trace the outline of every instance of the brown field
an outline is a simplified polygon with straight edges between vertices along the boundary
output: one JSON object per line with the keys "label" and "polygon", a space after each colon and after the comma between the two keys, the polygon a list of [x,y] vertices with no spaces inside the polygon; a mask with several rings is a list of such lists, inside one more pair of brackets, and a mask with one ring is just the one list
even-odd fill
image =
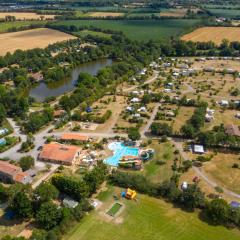
{"label": "brown field", "polygon": [[90,15],[88,16],[95,17],[114,17],[123,16],[124,14],[125,13],[115,12],[92,12],[88,14]]}
{"label": "brown field", "polygon": [[230,190],[231,190],[237,193],[240,193],[240,185],[239,180],[240,174],[240,170],[235,168],[231,168],[234,163],[238,163],[239,165],[239,156],[238,154],[228,153],[218,153],[210,162],[204,163],[203,168],[206,174],[217,183],[221,186],[223,186]]}
{"label": "brown field", "polygon": [[37,28],[39,29],[35,29],[17,32],[0,34],[0,55],[4,55],[8,52],[13,53],[15,50],[19,49],[23,50],[27,50],[35,48],[44,48],[51,44],[72,39],[73,39],[77,38],[73,36],[59,31],[45,28]]}
{"label": "brown field", "polygon": [[44,19],[54,19],[56,15],[49,15],[39,14],[31,12],[0,12],[0,19],[4,19],[7,16],[15,16],[16,18],[16,20],[39,20],[40,18],[40,16],[44,16]]}
{"label": "brown field", "polygon": [[226,39],[230,41],[240,41],[240,28],[236,27],[203,27],[198,29],[188,34],[184,35],[181,39],[185,41],[201,42],[205,42],[212,41],[217,44],[219,45],[222,41],[224,39]]}
{"label": "brown field", "polygon": [[163,17],[184,17],[186,15],[187,11],[187,9],[169,9],[171,10],[167,11],[160,12],[160,16]]}

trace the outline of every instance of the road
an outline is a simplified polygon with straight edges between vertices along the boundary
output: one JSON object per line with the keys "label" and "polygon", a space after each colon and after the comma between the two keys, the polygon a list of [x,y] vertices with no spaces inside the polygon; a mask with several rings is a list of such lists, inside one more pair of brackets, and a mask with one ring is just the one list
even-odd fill
{"label": "road", "polygon": [[[153,82],[157,79],[159,72],[159,71],[154,70],[153,72],[153,76],[151,76],[148,80],[143,83],[145,84],[149,84]],[[131,86],[131,87],[123,89],[122,92],[129,92],[134,90],[137,89],[138,86]]]}
{"label": "road", "polygon": [[150,118],[145,126],[140,133],[142,138],[144,138],[147,133],[148,133],[149,129],[153,122],[158,111],[159,107],[161,104],[159,103],[157,103],[154,108],[152,113],[151,114]]}

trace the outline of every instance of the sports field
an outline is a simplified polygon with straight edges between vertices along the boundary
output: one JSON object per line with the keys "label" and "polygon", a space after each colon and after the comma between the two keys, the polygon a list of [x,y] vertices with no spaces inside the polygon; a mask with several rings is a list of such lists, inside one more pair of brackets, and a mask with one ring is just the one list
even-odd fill
{"label": "sports field", "polygon": [[44,28],[37,28],[39,29],[35,29],[17,32],[0,34],[0,55],[4,55],[8,52],[12,53],[16,50],[18,49],[25,50],[36,48],[42,48],[46,47],[50,44],[75,38],[74,36],[55,30]]}
{"label": "sports field", "polygon": [[92,26],[103,29],[108,29],[117,31],[121,31],[128,37],[133,40],[146,41],[151,39],[156,40],[168,40],[171,36],[175,37],[194,27],[200,20],[194,19],[170,19],[168,20],[81,20],[61,21],[57,23],[52,23],[55,25],[74,25],[78,27],[88,26],[86,27]]}
{"label": "sports field", "polygon": [[137,195],[138,201],[120,200],[124,202],[125,208],[117,217],[117,219],[110,220],[105,218],[104,211],[105,209],[113,204],[113,195],[116,192],[112,192],[109,194],[104,196],[104,203],[99,209],[94,211],[82,219],[80,223],[73,228],[63,239],[66,240],[97,240],[101,239],[108,240],[121,240],[125,239],[134,240],[177,240],[175,239],[184,240],[238,240],[240,237],[240,231],[236,230],[229,230],[221,226],[211,226],[199,219],[197,213],[184,212],[178,208],[174,208],[172,205],[161,200],[142,195]]}
{"label": "sports field", "polygon": [[43,19],[54,19],[55,15],[47,15],[41,14],[41,15],[31,12],[0,12],[0,19],[5,19],[6,16],[15,16],[16,20],[40,20],[41,18],[42,15],[43,17]]}
{"label": "sports field", "polygon": [[236,27],[203,27],[198,29],[188,34],[184,35],[181,39],[186,41],[201,42],[205,42],[212,41],[217,44],[219,45],[222,41],[224,39],[226,39],[230,41],[240,41],[240,28]]}

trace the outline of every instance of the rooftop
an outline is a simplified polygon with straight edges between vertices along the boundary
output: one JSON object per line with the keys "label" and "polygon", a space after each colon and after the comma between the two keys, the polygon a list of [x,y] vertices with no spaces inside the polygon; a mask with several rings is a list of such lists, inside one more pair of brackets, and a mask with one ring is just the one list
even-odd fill
{"label": "rooftop", "polygon": [[51,143],[44,145],[42,150],[40,154],[39,153],[39,158],[42,159],[50,160],[55,161],[70,163],[74,160],[74,158],[76,155],[81,149],[80,147],[70,145],[66,145],[57,143],[53,142],[55,143]]}
{"label": "rooftop", "polygon": [[230,125],[226,125],[225,128],[225,133],[231,136],[240,136],[240,131],[238,126],[237,125],[229,124]]}
{"label": "rooftop", "polygon": [[88,137],[86,136],[80,135],[82,134],[72,133],[66,133],[61,136],[61,140],[71,140],[84,141],[88,141]]}

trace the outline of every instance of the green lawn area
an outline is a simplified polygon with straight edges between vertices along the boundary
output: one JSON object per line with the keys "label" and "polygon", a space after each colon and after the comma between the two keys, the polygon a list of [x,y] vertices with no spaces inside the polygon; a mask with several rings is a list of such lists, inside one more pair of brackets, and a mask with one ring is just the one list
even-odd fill
{"label": "green lawn area", "polygon": [[[143,174],[152,181],[155,182],[161,182],[165,180],[169,180],[172,175],[172,171],[171,166],[173,164],[174,156],[174,148],[173,148],[171,143],[168,142],[164,143],[160,143],[156,140],[153,140],[152,144],[148,148],[153,148],[155,151],[154,157],[149,162],[144,165],[144,169]],[[163,162],[161,163],[163,164],[159,164],[159,161]]]}
{"label": "green lawn area", "polygon": [[0,23],[0,33],[2,33],[6,32],[10,29],[15,28],[17,29],[21,27],[25,27],[29,26],[33,24],[40,24],[42,25],[46,23],[45,21],[16,21],[14,22],[6,22]]}
{"label": "green lawn area", "polygon": [[88,35],[96,36],[100,37],[109,38],[111,37],[111,34],[108,34],[101,32],[89,30],[81,30],[83,31],[75,32],[74,33],[74,34],[80,36],[80,37],[84,37]]}
{"label": "green lawn area", "polygon": [[117,31],[121,31],[128,37],[133,40],[137,40],[146,41],[151,39],[156,40],[168,40],[171,36],[175,37],[179,35],[183,34],[187,31],[194,28],[194,26],[201,22],[200,20],[194,19],[166,19],[164,20],[80,20],[60,21],[56,23],[53,23],[53,25],[74,25],[80,27],[86,26],[87,27],[92,26],[103,29],[108,29]]}
{"label": "green lawn area", "polygon": [[134,240],[196,240],[238,240],[240,237],[240,232],[237,230],[229,230],[221,226],[211,226],[199,219],[197,213],[193,213],[185,212],[177,208],[173,208],[172,205],[161,200],[138,194],[137,197],[138,201],[123,200],[125,208],[118,217],[123,219],[123,223],[116,223],[113,221],[106,220],[103,216],[102,212],[113,204],[113,200],[111,194],[109,197],[103,204],[99,210],[94,211],[88,215],[63,238],[65,240],[97,240],[101,239],[108,240],[121,240],[125,239]]}

